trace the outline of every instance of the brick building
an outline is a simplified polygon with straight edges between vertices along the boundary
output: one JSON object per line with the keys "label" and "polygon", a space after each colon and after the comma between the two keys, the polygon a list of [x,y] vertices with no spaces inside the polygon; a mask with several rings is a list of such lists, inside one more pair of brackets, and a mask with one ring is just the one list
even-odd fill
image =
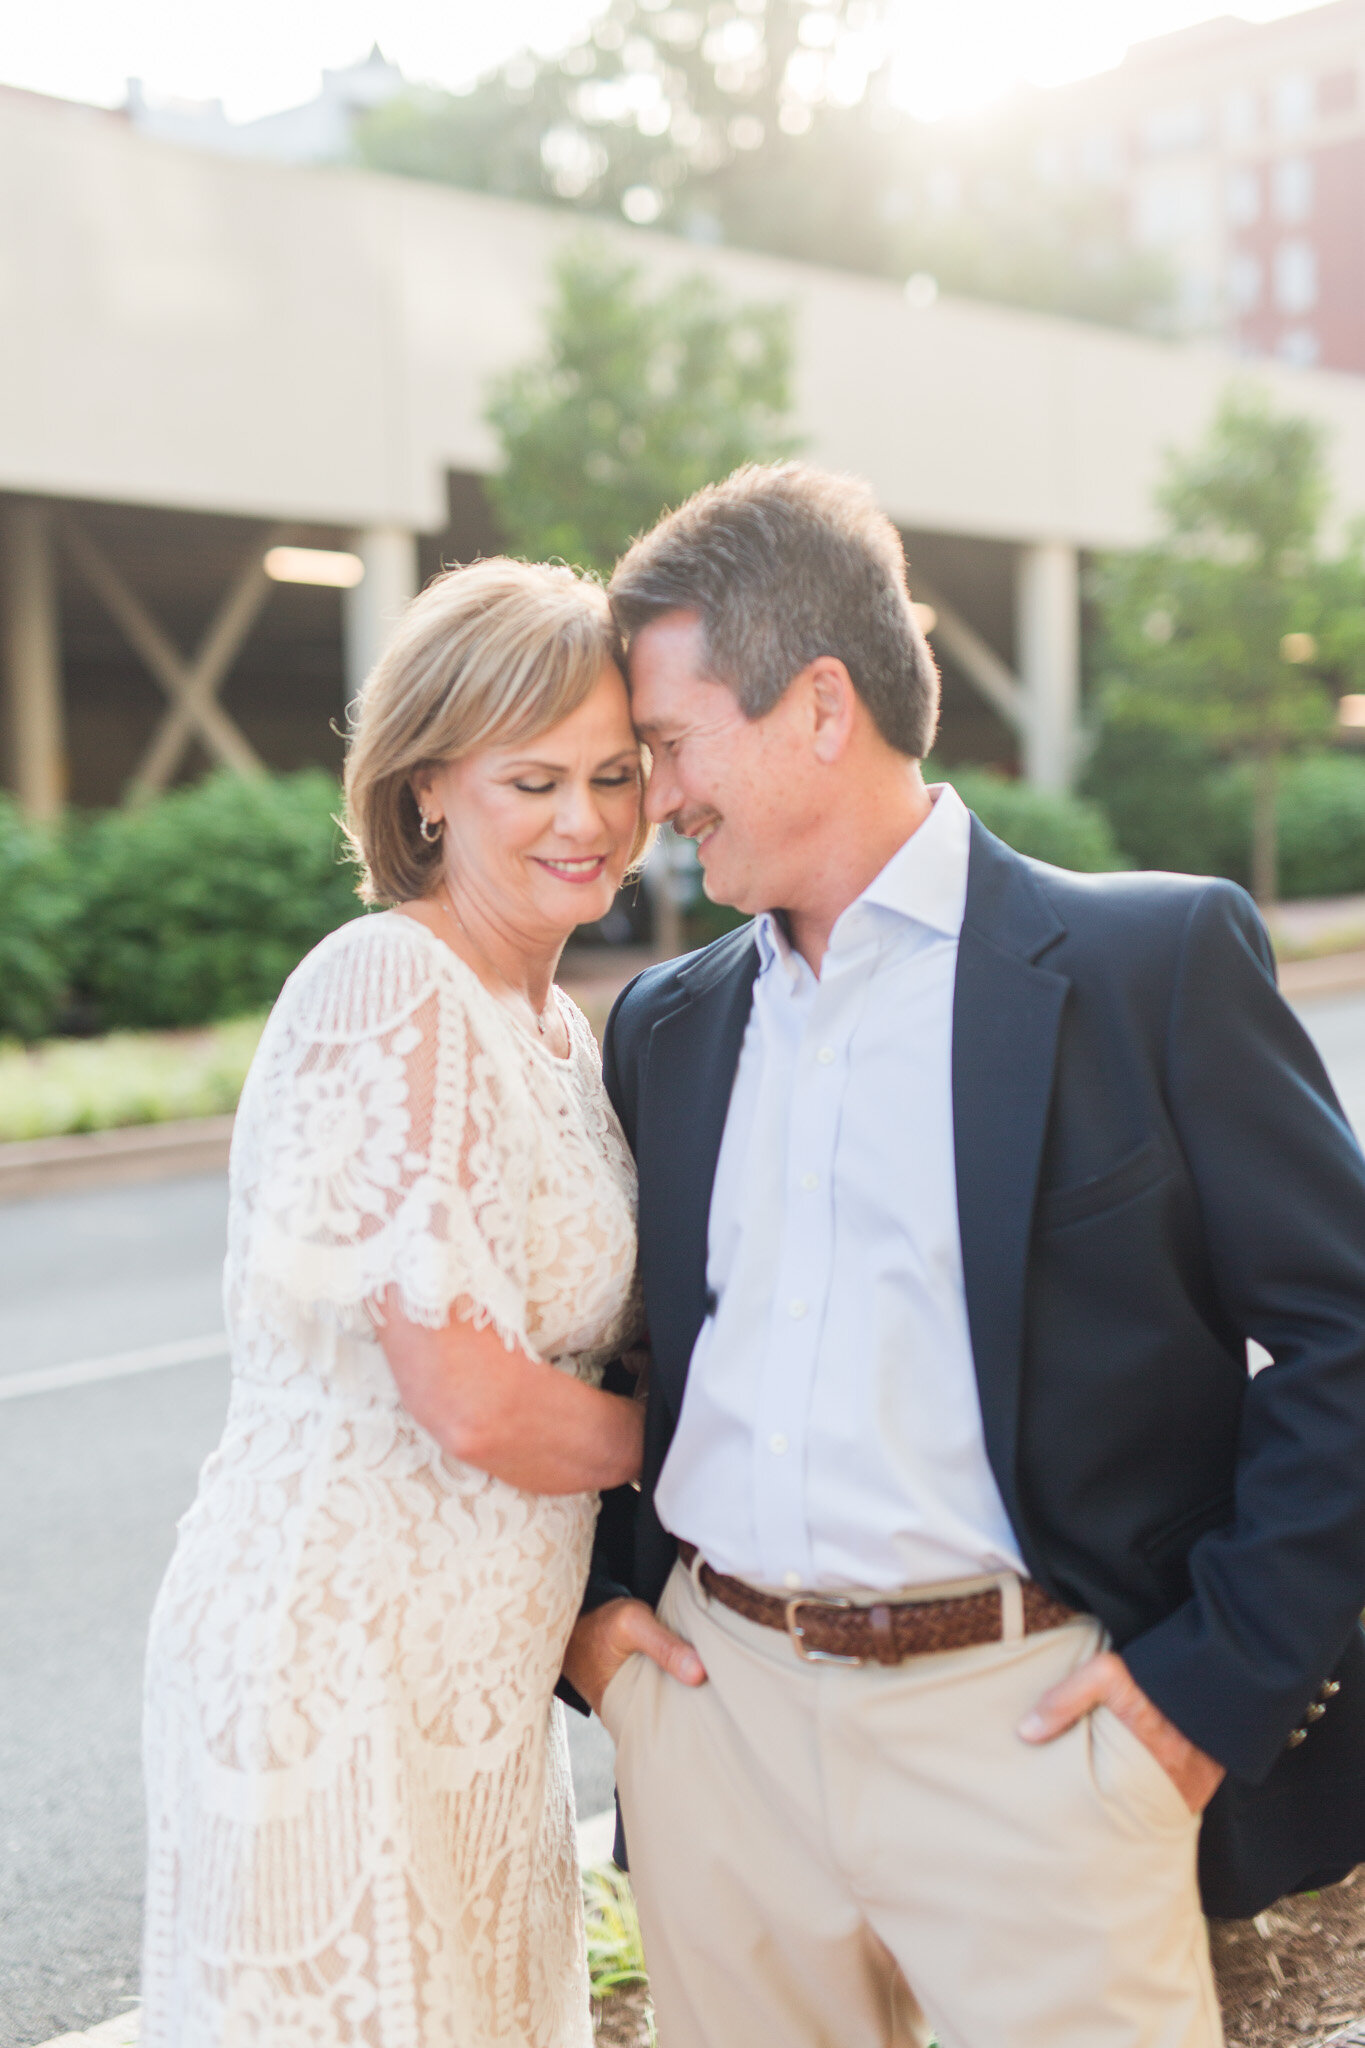
{"label": "brick building", "polygon": [[1365,373],[1365,0],[1335,1],[1258,25],[1228,15],[1134,46],[1114,70],[1031,96],[1016,114],[1030,132],[1035,163],[1044,180],[1117,189],[1123,194],[1134,241],[1165,254],[1176,275],[1178,331],[1217,339],[1252,357],[1275,356],[1294,365]]}

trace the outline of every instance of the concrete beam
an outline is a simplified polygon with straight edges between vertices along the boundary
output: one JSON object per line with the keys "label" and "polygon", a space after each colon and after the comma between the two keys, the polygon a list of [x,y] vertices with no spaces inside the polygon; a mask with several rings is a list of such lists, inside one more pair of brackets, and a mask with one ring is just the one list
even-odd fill
{"label": "concrete beam", "polygon": [[57,580],[53,541],[53,510],[41,501],[16,500],[0,511],[0,656],[6,693],[14,789],[23,810],[36,821],[56,818],[65,803],[67,781]]}
{"label": "concrete beam", "polygon": [[357,695],[384,649],[399,614],[418,589],[417,539],[412,531],[397,527],[373,527],[354,534],[350,544],[365,566],[362,581],[343,592],[343,627],[347,702]]}
{"label": "concrete beam", "polygon": [[1016,622],[1019,670],[1023,691],[1023,767],[1026,780],[1037,788],[1063,793],[1070,788],[1077,761],[1080,684],[1079,554],[1076,547],[1058,540],[1021,547],[1016,567]]}

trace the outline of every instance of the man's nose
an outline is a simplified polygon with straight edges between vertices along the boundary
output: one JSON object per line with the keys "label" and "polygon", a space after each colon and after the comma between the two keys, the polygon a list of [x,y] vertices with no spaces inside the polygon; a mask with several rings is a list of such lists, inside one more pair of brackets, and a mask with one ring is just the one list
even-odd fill
{"label": "man's nose", "polygon": [[674,777],[656,756],[644,790],[644,816],[649,823],[657,825],[667,822],[676,815],[681,805],[681,793]]}

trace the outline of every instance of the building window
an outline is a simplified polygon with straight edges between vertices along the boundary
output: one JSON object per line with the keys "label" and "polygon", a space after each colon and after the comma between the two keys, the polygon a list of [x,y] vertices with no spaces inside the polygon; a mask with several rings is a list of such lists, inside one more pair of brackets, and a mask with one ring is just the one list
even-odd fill
{"label": "building window", "polygon": [[1249,168],[1238,168],[1229,173],[1225,189],[1226,212],[1229,222],[1236,226],[1250,226],[1258,220],[1260,213],[1260,181],[1256,171]]}
{"label": "building window", "polygon": [[1197,147],[1206,139],[1207,126],[1204,110],[1198,102],[1187,102],[1157,110],[1147,117],[1142,126],[1143,142],[1148,152],[1154,154]]}
{"label": "building window", "polygon": [[1282,243],[1275,253],[1274,266],[1274,292],[1276,305],[1283,311],[1292,314],[1305,312],[1316,304],[1318,292],[1317,259],[1313,246],[1303,240]]}
{"label": "building window", "polygon": [[1259,108],[1256,94],[1248,89],[1242,88],[1228,92],[1222,104],[1222,129],[1225,140],[1234,144],[1248,141],[1255,136],[1259,123]]}
{"label": "building window", "polygon": [[1317,94],[1319,111],[1325,116],[1347,114],[1355,110],[1358,99],[1358,78],[1354,71],[1344,70],[1323,76],[1318,82]]}
{"label": "building window", "polygon": [[1280,338],[1277,351],[1280,358],[1296,367],[1307,368],[1316,364],[1320,356],[1320,346],[1317,336],[1308,328],[1296,328],[1284,332]]}
{"label": "building window", "polygon": [[1096,130],[1084,135],[1080,146],[1079,161],[1082,176],[1092,183],[1111,184],[1118,181],[1122,169],[1121,154],[1117,134],[1108,130]]}
{"label": "building window", "polygon": [[1290,73],[1279,80],[1274,89],[1273,102],[1275,125],[1283,133],[1295,132],[1307,126],[1312,119],[1315,108],[1314,81],[1304,73]]}
{"label": "building window", "polygon": [[1297,156],[1284,159],[1274,165],[1271,174],[1272,203],[1276,217],[1283,222],[1300,222],[1307,218],[1312,210],[1314,186],[1313,164],[1306,157]]}
{"label": "building window", "polygon": [[1235,256],[1229,266],[1228,281],[1230,302],[1236,311],[1243,314],[1252,311],[1259,303],[1262,287],[1262,271],[1260,262],[1253,256],[1243,253]]}
{"label": "building window", "polygon": [[1135,202],[1134,222],[1138,239],[1149,246],[1168,247],[1207,235],[1214,218],[1216,188],[1210,174],[1195,166],[1167,166],[1150,170],[1139,185]]}

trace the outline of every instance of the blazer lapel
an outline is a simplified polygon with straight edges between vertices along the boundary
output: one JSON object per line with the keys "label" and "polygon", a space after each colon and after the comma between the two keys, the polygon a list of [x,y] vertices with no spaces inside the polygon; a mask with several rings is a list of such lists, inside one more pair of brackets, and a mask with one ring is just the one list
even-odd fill
{"label": "blazer lapel", "polygon": [[713,1182],[738,1058],[751,1005],[758,955],[750,927],[706,951],[680,978],[682,999],[651,1029],[642,1081],[636,1143],[640,1190],[639,1224],[642,1282],[653,1347],[654,1378],[677,1413],[695,1340],[704,1319],[709,1212]]}
{"label": "blazer lapel", "polygon": [[988,1453],[1012,1526],[1025,1539],[1016,1476],[1017,1423],[1028,1260],[1036,1192],[1051,1101],[1058,1036],[1069,983],[1065,976],[1034,964],[1037,955],[1063,935],[1065,928],[1022,861],[973,819],[966,913],[960,939],[953,1015],[953,1101],[958,1208],[967,1308]]}

